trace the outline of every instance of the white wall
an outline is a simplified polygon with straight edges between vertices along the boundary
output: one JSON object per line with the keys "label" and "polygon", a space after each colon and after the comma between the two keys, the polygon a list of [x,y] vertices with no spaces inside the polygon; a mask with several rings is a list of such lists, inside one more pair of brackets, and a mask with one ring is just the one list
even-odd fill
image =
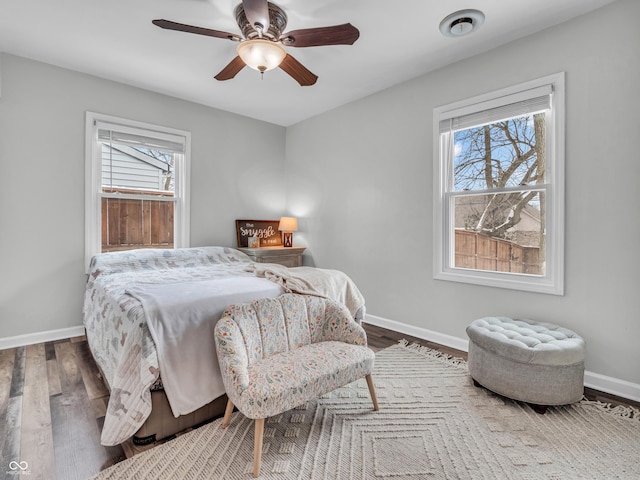
{"label": "white wall", "polygon": [[[84,247],[84,170],[85,114],[87,110],[190,131],[192,135],[191,208],[191,246],[212,245],[235,245],[235,218],[277,218],[284,212],[285,202],[283,171],[285,140],[284,128],[87,75],[6,54],[0,54],[2,65],[2,87],[0,105],[0,338],[78,326],[82,324],[82,305],[85,279],[83,263]],[[252,150],[259,145],[259,157]]]}
{"label": "white wall", "polygon": [[[371,96],[288,128],[286,162],[288,211],[301,217],[298,237],[309,245],[308,262],[322,267],[343,269],[354,279],[366,297],[369,314],[458,338],[466,338],[465,327],[474,319],[488,315],[505,315],[557,323],[580,333],[587,341],[586,370],[640,385],[640,220],[638,190],[640,163],[637,142],[640,137],[640,31],[635,22],[640,16],[640,1],[618,1],[598,11]],[[566,74],[566,287],[564,296],[537,294],[433,280],[432,258],[432,112],[434,107],[565,70]]]}

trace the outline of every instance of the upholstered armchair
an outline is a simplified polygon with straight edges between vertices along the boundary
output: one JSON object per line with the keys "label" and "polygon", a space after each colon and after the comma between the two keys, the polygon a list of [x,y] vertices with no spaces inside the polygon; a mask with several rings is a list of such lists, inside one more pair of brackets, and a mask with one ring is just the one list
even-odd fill
{"label": "upholstered armchair", "polygon": [[328,299],[312,296],[286,294],[275,298],[259,299],[249,304],[233,305],[227,308],[215,328],[215,338],[220,368],[228,399],[227,406],[221,428],[229,426],[234,406],[247,417],[255,420],[253,476],[258,477],[260,470],[263,434],[265,418],[279,414],[361,378],[366,377],[374,409],[379,410],[371,374],[374,364],[374,354],[367,346],[366,334],[343,305]]}

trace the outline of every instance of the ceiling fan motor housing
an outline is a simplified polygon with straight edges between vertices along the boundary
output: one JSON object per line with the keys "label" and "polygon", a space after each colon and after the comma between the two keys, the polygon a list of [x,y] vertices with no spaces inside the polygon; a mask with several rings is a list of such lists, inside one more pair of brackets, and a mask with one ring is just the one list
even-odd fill
{"label": "ceiling fan motor housing", "polygon": [[[288,19],[286,13],[278,6],[268,1],[269,21],[270,24],[268,29],[262,32],[262,36],[274,41],[278,41],[287,24]],[[248,20],[242,2],[235,9],[235,15],[237,23],[245,38],[248,40],[260,37],[260,34]]]}

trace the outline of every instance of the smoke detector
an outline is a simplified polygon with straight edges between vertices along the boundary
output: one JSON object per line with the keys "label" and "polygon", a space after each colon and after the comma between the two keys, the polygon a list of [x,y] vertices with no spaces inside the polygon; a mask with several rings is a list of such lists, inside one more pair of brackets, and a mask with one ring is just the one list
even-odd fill
{"label": "smoke detector", "polygon": [[449,15],[442,20],[439,27],[442,34],[451,37],[460,37],[471,33],[479,28],[484,23],[485,15],[479,10],[468,9],[466,10],[460,10]]}

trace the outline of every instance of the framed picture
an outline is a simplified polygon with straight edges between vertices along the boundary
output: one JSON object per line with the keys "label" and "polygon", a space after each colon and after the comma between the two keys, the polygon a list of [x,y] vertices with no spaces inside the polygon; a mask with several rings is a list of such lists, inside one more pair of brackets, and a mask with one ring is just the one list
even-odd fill
{"label": "framed picture", "polygon": [[248,237],[248,247],[251,248],[256,248],[260,247],[260,241],[258,236],[257,235],[253,235],[255,236]]}
{"label": "framed picture", "polygon": [[257,236],[259,240],[259,246],[263,247],[268,246],[282,246],[282,236],[278,229],[279,220],[236,220],[237,243],[238,247],[249,247],[249,238]]}

